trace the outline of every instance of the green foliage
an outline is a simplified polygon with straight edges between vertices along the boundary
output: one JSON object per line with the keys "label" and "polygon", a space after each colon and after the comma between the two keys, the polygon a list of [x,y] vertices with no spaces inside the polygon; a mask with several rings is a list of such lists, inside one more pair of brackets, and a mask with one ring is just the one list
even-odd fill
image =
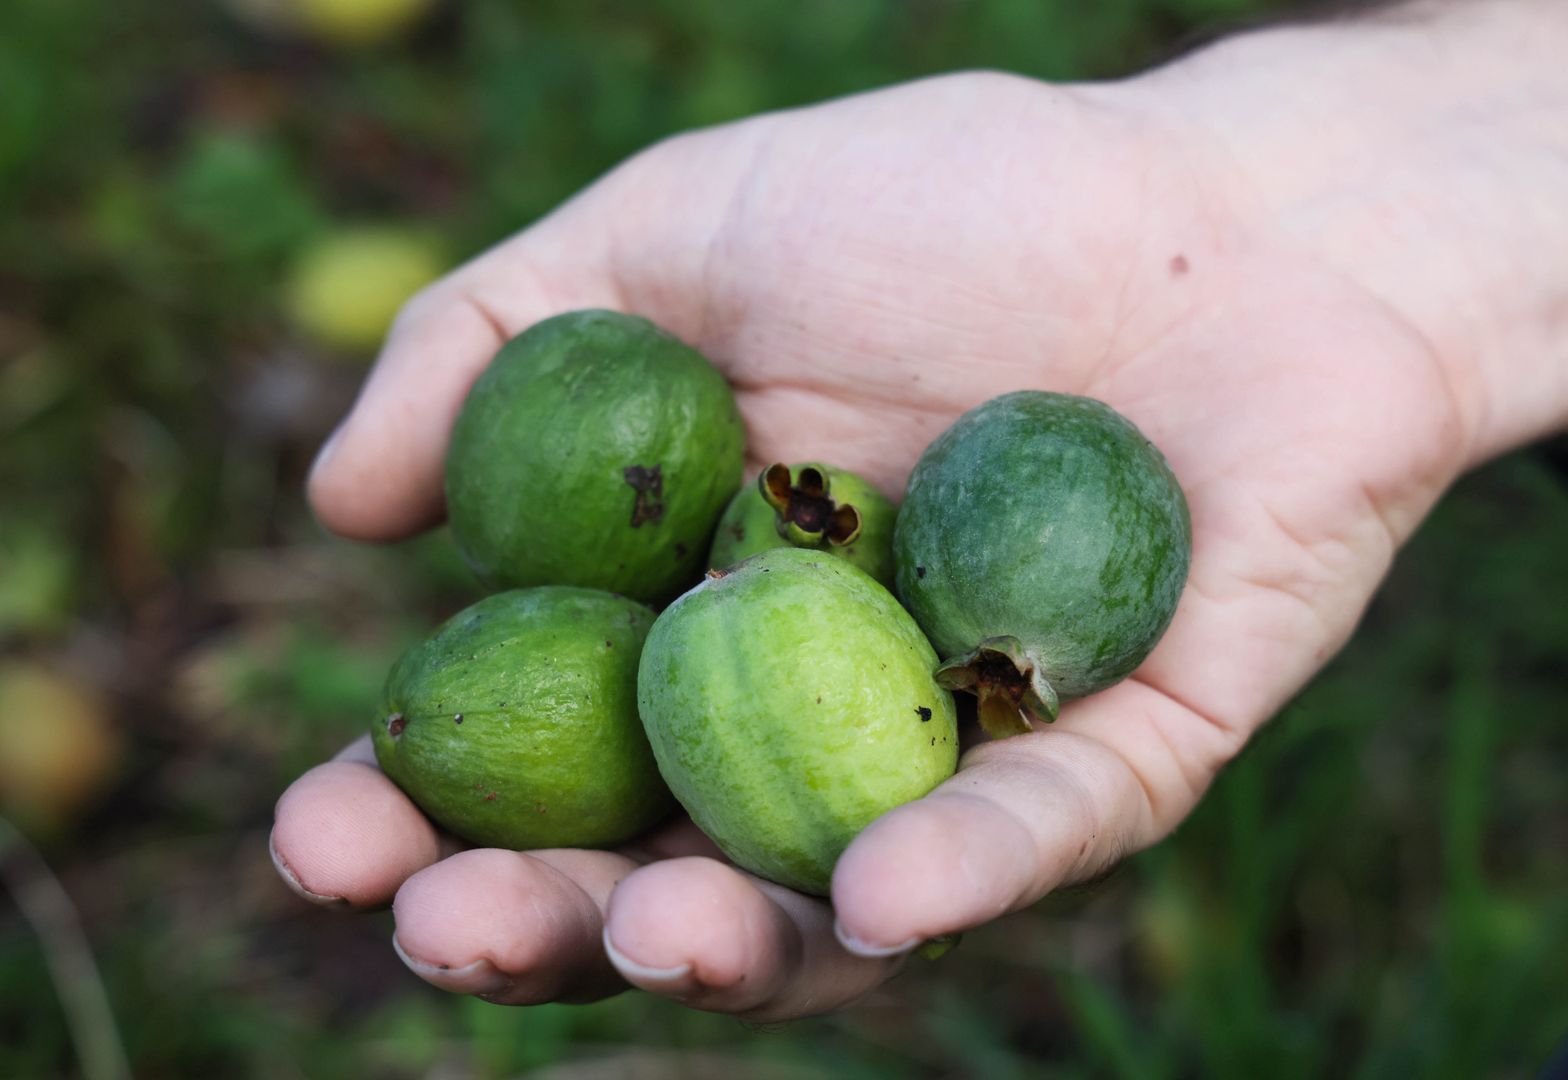
{"label": "green foliage", "polygon": [[27,519],[0,519],[0,642],[15,634],[32,631],[43,632],[59,629],[65,621],[71,602],[75,552],[52,539],[58,534],[58,526]]}
{"label": "green foliage", "polygon": [[169,221],[188,230],[204,251],[216,259],[241,261],[289,252],[313,229],[317,213],[312,196],[281,146],[251,136],[232,133],[199,133],[183,148],[164,197]]}
{"label": "green foliage", "polygon": [[[467,255],[537,218],[625,156],[672,132],[955,68],[998,67],[1054,78],[1113,77],[1169,55],[1197,35],[1268,12],[1269,0],[649,0],[473,0],[445,5],[411,37],[342,53],[256,27],[231,12],[255,3],[6,0],[0,4],[0,649],[62,659],[105,685],[132,745],[117,789],[45,851],[80,906],[138,1077],[508,1077],[599,1058],[669,1076],[1015,1077],[1531,1076],[1568,1028],[1568,858],[1561,847],[1568,732],[1564,727],[1568,501],[1561,479],[1522,455],[1477,473],[1444,502],[1404,555],[1350,647],[1221,777],[1191,822],[1106,880],[974,933],[843,1015],[761,1030],[632,993],[590,1006],[507,1009],[439,994],[408,976],[387,947],[390,919],[309,910],[278,885],[265,851],[273,801],[289,780],[360,732],[392,658],[478,592],[446,534],[370,550],[326,539],[300,496],[313,451],[351,399],[360,375],[296,339],[284,316],[283,271],[319,236],[343,222],[409,222]],[[0,901],[0,1076],[69,1076],[78,1068],[39,947],[8,901]]]}

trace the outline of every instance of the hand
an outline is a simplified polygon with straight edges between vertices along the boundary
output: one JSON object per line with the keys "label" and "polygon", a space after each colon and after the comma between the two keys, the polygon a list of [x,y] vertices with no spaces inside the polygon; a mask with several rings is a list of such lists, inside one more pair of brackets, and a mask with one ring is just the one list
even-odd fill
{"label": "hand", "polygon": [[[1196,121],[1173,105],[1175,74],[1069,90],[991,73],[941,78],[673,139],[635,158],[549,218],[464,267],[408,306],[352,414],[320,456],[310,496],[328,528],[364,540],[406,536],[440,519],[443,445],[465,391],[501,342],[538,319],[565,309],[602,305],[646,315],[698,347],[726,371],[748,424],[752,463],[819,458],[865,473],[896,498],[920,450],[964,409],[1006,390],[1030,386],[1094,395],[1127,414],[1164,451],[1188,494],[1195,532],[1191,579],[1169,633],[1131,680],[1065,708],[1055,725],[968,750],[957,775],[925,798],[884,815],[851,844],[834,873],[832,908],[734,870],[684,821],[623,852],[458,850],[377,770],[364,742],[301,778],[280,800],[272,848],[284,877],[310,899],[363,909],[393,902],[400,954],[431,983],[505,1002],[593,999],[632,984],[701,1007],[768,1021],[824,1011],[854,1000],[891,975],[914,942],[985,922],[1104,869],[1171,831],[1251,734],[1343,644],[1395,551],[1447,483],[1477,457],[1530,433],[1508,425],[1464,334],[1414,317],[1372,271],[1362,278],[1285,228],[1244,153],[1246,124],[1216,106]],[[1343,190],[1341,222],[1361,219],[1376,202]],[[1216,77],[1196,74],[1183,95],[1209,102]]]}

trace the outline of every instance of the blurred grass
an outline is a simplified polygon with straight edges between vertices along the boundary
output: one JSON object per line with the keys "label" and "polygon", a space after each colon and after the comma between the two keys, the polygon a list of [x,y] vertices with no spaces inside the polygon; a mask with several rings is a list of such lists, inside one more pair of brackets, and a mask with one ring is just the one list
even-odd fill
{"label": "blurred grass", "polygon": [[[632,994],[588,1007],[499,1008],[442,995],[407,977],[387,946],[388,916],[347,919],[305,908],[278,885],[264,852],[272,802],[288,780],[356,733],[392,656],[476,592],[442,534],[390,548],[358,549],[323,537],[298,494],[311,454],[353,394],[363,358],[314,343],[285,317],[289,268],[321,237],[366,221],[433,231],[460,257],[527,223],[629,153],[669,132],[956,67],[995,66],[1052,78],[1112,76],[1160,57],[1192,33],[1270,10],[1264,0],[862,0],[465,3],[440,6],[406,36],[360,50],[336,49],[241,18],[219,3],[119,5],[93,0],[7,0],[0,21],[0,650],[103,689],[130,747],[93,811],[38,839],[83,913],[138,1077],[559,1076],[1127,1077],[1530,1076],[1568,1029],[1568,728],[1567,491],[1541,457],[1518,454],[1464,481],[1403,556],[1353,644],[1235,763],[1179,835],[1098,883],[979,932],[845,1014],[763,1031]],[[38,944],[8,904],[0,905],[0,1076],[50,1078],[77,1068]]]}

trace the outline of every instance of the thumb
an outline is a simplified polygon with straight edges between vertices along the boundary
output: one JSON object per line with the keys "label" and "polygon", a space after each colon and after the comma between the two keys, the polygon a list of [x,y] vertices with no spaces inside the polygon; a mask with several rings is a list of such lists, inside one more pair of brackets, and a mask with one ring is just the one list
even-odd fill
{"label": "thumb", "polygon": [[318,518],[331,531],[356,540],[389,540],[411,535],[438,522],[444,514],[443,459],[452,426],[469,388],[503,343],[533,323],[568,310],[602,307],[638,314],[689,340],[701,329],[706,300],[701,287],[702,264],[743,166],[748,140],[735,137],[745,124],[667,140],[631,159],[547,217],[453,272],[412,299],[399,315],[354,406],[320,452],[309,479],[308,496]]}

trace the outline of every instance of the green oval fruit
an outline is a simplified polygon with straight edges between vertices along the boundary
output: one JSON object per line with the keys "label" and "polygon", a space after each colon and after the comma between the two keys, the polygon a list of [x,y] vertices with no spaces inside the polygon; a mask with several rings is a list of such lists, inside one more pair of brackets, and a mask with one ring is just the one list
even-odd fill
{"label": "green oval fruit", "polygon": [[655,615],[643,605],[602,592],[568,587],[547,587],[496,594],[458,613],[400,659],[389,674],[371,734],[380,768],[434,820],[473,843],[514,849],[611,846],[641,833],[672,808],[636,714],[637,659]]}
{"label": "green oval fruit", "polygon": [[953,699],[931,677],[937,658],[915,624],[888,591],[847,563],[803,548],[778,548],[756,555],[726,572],[716,571],[662,613],[649,635],[638,674],[638,707],[662,775],[692,818],[735,863],[773,881],[808,893],[827,895],[836,858],[859,831],[887,810],[925,794],[955,771],[958,750]]}
{"label": "green oval fruit", "polygon": [[1189,568],[1191,529],[1185,497],[1162,455],[1131,423],[1098,400],[1054,393],[1023,391],[1002,395],[966,413],[928,447],[913,471],[895,527],[897,591],[945,661],[937,676],[945,686],[978,694],[981,723],[993,737],[1029,730],[1026,717],[1054,720],[1059,699],[1083,696],[1123,680],[1148,655],[1173,617]]}
{"label": "green oval fruit", "polygon": [[568,584],[607,589],[648,603],[664,602],[699,575],[715,522],[742,477],[744,428],[727,383],[701,355],[642,318],[606,311],[578,311],[542,321],[509,342],[475,383],[456,421],[446,461],[446,492],[451,531],[470,565],[489,584],[506,587]]}
{"label": "green oval fruit", "polygon": [[897,508],[875,487],[853,472],[813,462],[791,467],[776,463],[759,474],[756,486],[747,485],[735,494],[721,517],[709,556],[709,566],[723,569],[764,550],[788,546],[819,549],[857,566],[890,590],[893,586],[892,532]]}

